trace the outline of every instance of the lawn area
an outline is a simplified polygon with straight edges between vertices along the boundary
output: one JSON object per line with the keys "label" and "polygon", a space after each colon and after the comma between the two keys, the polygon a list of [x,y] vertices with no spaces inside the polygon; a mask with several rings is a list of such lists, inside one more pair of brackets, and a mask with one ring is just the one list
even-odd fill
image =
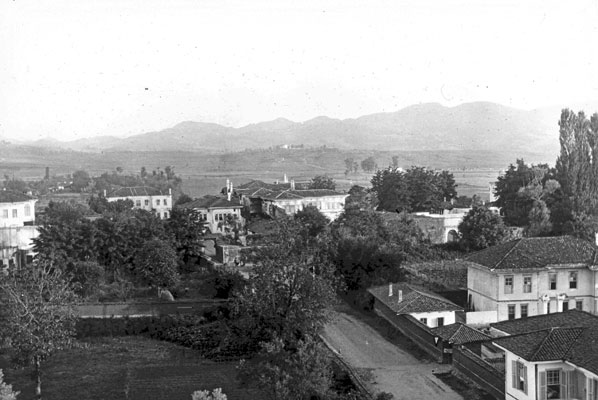
{"label": "lawn area", "polygon": [[[58,353],[42,366],[42,392],[44,399],[51,400],[178,400],[190,400],[192,391],[207,389],[222,388],[230,400],[247,400],[261,398],[259,392],[239,387],[236,381],[236,362],[219,363],[204,359],[196,351],[169,343],[141,337],[117,337],[113,338],[93,338],[82,340],[77,348]],[[21,392],[19,399],[33,399],[34,387],[29,370],[12,370],[7,355],[3,353],[0,357],[0,366],[5,374],[5,381]]]}

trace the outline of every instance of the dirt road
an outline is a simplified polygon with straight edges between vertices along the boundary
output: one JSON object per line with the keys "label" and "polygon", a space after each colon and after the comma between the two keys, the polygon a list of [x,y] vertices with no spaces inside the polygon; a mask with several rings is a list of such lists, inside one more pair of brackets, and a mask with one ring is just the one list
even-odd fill
{"label": "dirt road", "polygon": [[463,398],[434,376],[433,372],[445,372],[449,370],[449,366],[427,361],[421,361],[388,341],[369,325],[350,314],[338,311],[332,321],[325,326],[323,336],[328,345],[338,352],[344,361],[371,378],[369,384],[374,393],[381,392],[393,393],[395,400],[403,399],[408,400],[463,400]]}

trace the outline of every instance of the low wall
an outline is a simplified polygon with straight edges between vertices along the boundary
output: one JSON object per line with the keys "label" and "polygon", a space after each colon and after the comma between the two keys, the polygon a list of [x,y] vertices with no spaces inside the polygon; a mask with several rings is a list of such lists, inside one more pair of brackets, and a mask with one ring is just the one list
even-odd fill
{"label": "low wall", "polygon": [[464,346],[454,346],[453,351],[452,360],[453,368],[473,381],[496,399],[499,400],[505,399],[505,373],[495,368],[489,363],[485,361]]}
{"label": "low wall", "polygon": [[224,306],[227,302],[226,300],[201,300],[197,301],[154,302],[142,303],[105,303],[83,304],[74,307],[75,314],[81,318],[98,318],[121,317],[139,317],[144,316],[148,317],[152,316],[154,317],[167,315],[188,314],[203,314],[208,311],[216,309],[220,306]]}
{"label": "low wall", "polygon": [[374,307],[375,312],[387,320],[404,335],[410,339],[423,350],[434,358],[437,362],[450,362],[450,357],[444,353],[444,348],[442,339],[432,333],[429,327],[421,323],[409,315],[398,315],[383,303],[376,301]]}
{"label": "low wall", "polygon": [[498,322],[498,318],[497,311],[475,311],[471,312],[466,312],[466,324],[469,325],[478,325],[476,326],[489,325],[487,324]]}

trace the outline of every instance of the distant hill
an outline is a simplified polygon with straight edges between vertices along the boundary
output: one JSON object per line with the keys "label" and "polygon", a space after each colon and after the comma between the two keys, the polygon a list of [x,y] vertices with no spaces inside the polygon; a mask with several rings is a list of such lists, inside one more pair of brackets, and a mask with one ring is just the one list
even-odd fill
{"label": "distant hill", "polygon": [[111,137],[98,137],[67,142],[45,140],[28,144],[42,147],[61,148],[83,151],[183,151],[231,152],[246,149],[265,148],[288,144],[302,144],[306,146],[325,146],[343,149],[371,150],[376,149],[404,151],[440,151],[444,150],[489,151],[512,153],[524,151],[556,156],[558,149],[558,120],[561,112],[557,108],[527,111],[486,102],[474,102],[448,108],[434,102],[410,106],[395,112],[372,114],[353,119],[338,120],[322,116],[300,123],[281,118],[271,121],[253,124],[240,128],[233,128],[211,123],[187,121],[167,129],[123,138]]}

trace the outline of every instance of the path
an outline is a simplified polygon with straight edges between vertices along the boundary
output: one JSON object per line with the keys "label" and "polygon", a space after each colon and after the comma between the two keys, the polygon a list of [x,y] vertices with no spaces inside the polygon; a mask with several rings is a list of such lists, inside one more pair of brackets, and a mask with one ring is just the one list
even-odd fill
{"label": "path", "polygon": [[449,370],[450,366],[428,361],[421,361],[388,341],[375,330],[364,322],[353,316],[337,310],[332,321],[325,326],[323,336],[328,345],[339,352],[343,360],[359,371],[371,371],[371,378],[369,383],[374,393],[383,392],[393,393],[395,400],[463,400],[463,398],[434,376],[433,372],[445,372]]}

